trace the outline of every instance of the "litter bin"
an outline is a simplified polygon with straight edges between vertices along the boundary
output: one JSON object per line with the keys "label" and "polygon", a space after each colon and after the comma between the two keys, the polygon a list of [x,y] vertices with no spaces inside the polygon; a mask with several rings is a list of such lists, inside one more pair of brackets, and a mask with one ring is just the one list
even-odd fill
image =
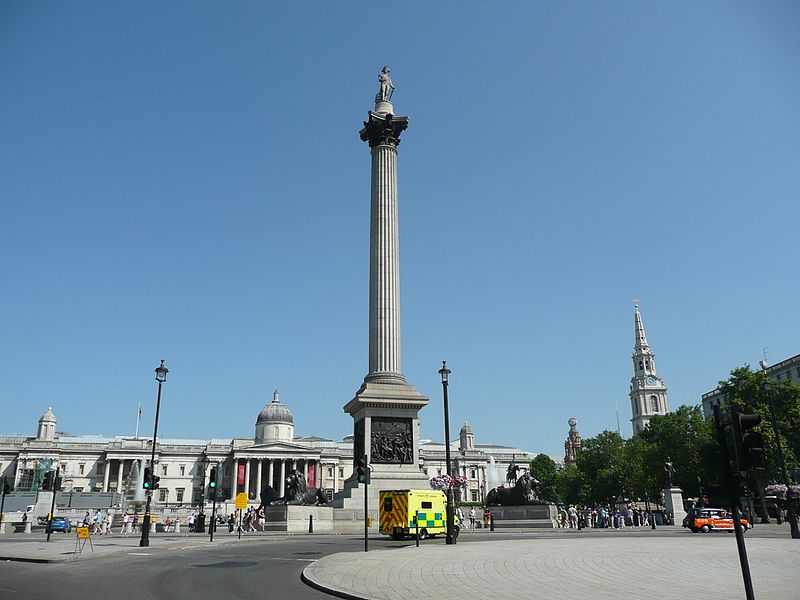
{"label": "litter bin", "polygon": [[205,515],[201,513],[201,514],[197,515],[195,519],[195,525],[194,529],[195,533],[205,533],[205,523],[206,519]]}

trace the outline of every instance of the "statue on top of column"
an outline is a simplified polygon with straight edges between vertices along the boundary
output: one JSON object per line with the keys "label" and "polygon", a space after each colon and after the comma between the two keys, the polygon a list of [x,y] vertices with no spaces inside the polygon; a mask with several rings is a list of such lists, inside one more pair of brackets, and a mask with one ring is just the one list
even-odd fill
{"label": "statue on top of column", "polygon": [[390,70],[388,66],[384,66],[378,77],[380,85],[379,91],[376,97],[376,102],[386,101],[390,101],[395,88],[389,74]]}

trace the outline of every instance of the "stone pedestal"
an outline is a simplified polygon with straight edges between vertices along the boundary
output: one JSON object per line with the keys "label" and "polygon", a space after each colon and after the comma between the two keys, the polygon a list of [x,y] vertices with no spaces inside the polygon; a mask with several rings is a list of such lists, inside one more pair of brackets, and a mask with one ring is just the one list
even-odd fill
{"label": "stone pedestal", "polygon": [[496,529],[523,529],[540,528],[551,529],[557,527],[557,507],[553,504],[535,504],[531,505],[511,506],[491,506],[484,510],[491,512]]}
{"label": "stone pedestal", "polygon": [[25,524],[24,534],[31,534],[32,532],[32,525],[31,521],[27,521]]}
{"label": "stone pedestal", "polygon": [[5,523],[4,521],[0,521],[0,535],[5,534]]}
{"label": "stone pedestal", "polygon": [[681,526],[683,521],[687,514],[684,508],[682,495],[682,491],[680,488],[672,486],[664,489],[662,492],[664,500],[665,511],[672,514],[673,522],[676,526]]}

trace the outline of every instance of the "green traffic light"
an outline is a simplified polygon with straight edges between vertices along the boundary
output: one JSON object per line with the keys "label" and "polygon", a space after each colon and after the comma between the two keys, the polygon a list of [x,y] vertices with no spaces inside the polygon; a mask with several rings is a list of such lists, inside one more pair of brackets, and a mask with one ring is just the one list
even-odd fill
{"label": "green traffic light", "polygon": [[211,481],[209,485],[211,488],[215,488],[216,487],[216,483],[215,481]]}

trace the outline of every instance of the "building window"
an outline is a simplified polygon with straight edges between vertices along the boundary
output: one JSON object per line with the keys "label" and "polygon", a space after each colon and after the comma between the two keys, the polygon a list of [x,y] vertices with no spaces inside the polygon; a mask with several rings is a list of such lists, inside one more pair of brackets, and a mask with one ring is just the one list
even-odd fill
{"label": "building window", "polygon": [[168,472],[168,466],[169,465],[165,464],[163,465],[162,466],[162,476],[167,476]]}
{"label": "building window", "polygon": [[79,473],[80,475],[84,475],[85,471],[85,464],[79,464]]}
{"label": "building window", "polygon": [[475,469],[471,469],[470,471],[470,475],[471,479],[476,479],[476,471]]}
{"label": "building window", "polygon": [[183,502],[184,498],[184,496],[185,488],[177,488],[176,491],[176,502],[181,503]]}
{"label": "building window", "polygon": [[328,477],[331,477],[331,479],[334,475],[334,467],[328,467]]}
{"label": "building window", "polygon": [[478,500],[478,491],[476,490],[471,490],[471,501],[473,502],[477,502]]}
{"label": "building window", "polygon": [[159,501],[163,503],[167,502],[169,490],[165,489],[159,489]]}
{"label": "building window", "polygon": [[340,467],[339,470],[339,474],[340,478],[343,478],[344,476],[344,467]]}
{"label": "building window", "polygon": [[650,411],[653,412],[658,412],[659,410],[659,405],[658,398],[654,395],[650,397]]}
{"label": "building window", "polygon": [[328,500],[330,503],[333,499],[333,491],[329,489],[326,489],[325,492]]}
{"label": "building window", "polygon": [[643,362],[641,361],[639,361],[639,369],[640,371],[643,370]]}
{"label": "building window", "polygon": [[179,466],[180,472],[180,476],[185,476],[185,465],[181,465]]}

